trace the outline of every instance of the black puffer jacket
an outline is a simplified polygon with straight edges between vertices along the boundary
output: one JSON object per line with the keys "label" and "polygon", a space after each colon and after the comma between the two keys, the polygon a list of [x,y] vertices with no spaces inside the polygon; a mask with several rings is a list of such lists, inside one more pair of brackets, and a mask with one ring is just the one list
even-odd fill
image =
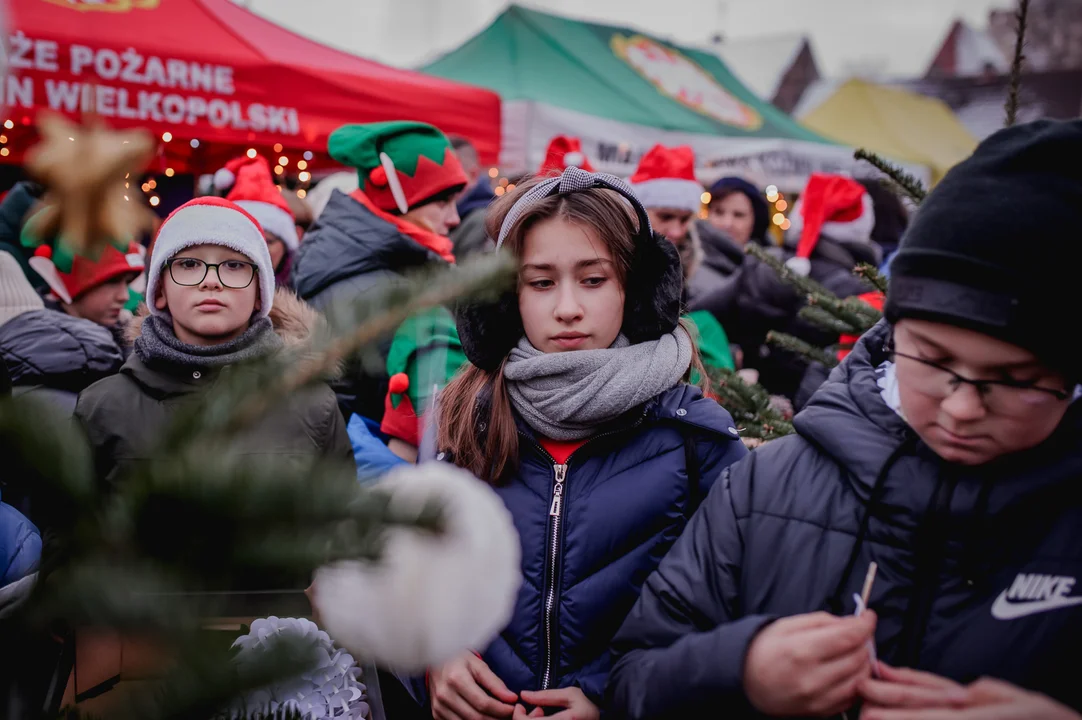
{"label": "black puffer jacket", "polygon": [[103,378],[118,372],[125,359],[110,330],[93,322],[48,309],[23,312],[0,327],[0,355],[10,375],[14,393],[32,392],[50,395],[69,411],[74,410],[77,395],[85,388]]}
{"label": "black puffer jacket", "polygon": [[968,468],[946,464],[926,448],[884,400],[879,383],[887,376],[883,348],[889,329],[884,322],[869,332],[795,420],[797,434],[768,444],[728,470],[656,572],[646,582],[641,597],[614,641],[618,660],[610,677],[609,695],[615,715],[636,718],[683,717],[754,717],[743,691],[743,663],[749,643],[762,626],[777,617],[822,610],[850,614],[871,560],[880,567],[869,604],[879,615],[876,637],[878,656],[891,664],[922,669],[966,683],[986,674],[1044,693],[1076,709],[1082,708],[1077,658],[1082,632],[1082,478],[1082,409],[1076,404],[1044,445],[985,466]]}
{"label": "black puffer jacket", "polygon": [[[766,345],[765,339],[768,332],[774,330],[794,335],[817,346],[825,346],[837,341],[837,333],[828,333],[797,318],[806,299],[768,267],[753,257],[748,257],[741,268],[739,289],[736,293],[736,310],[721,320],[732,336],[739,338],[745,350],[745,364],[759,370],[761,383],[773,393],[793,397],[802,379],[807,363],[801,358]],[[811,258],[810,278],[841,298],[867,293],[871,288],[853,274],[854,267],[863,262],[878,266],[880,258],[877,246],[870,243],[841,243],[822,235]],[[783,262],[794,256],[793,248],[773,248],[770,252]]]}
{"label": "black puffer jacket", "polygon": [[[394,225],[377,216],[356,200],[336,189],[316,222],[306,234],[294,260],[292,285],[299,297],[324,313],[335,303],[357,298],[389,282],[401,279],[402,275],[430,264],[447,264],[440,256],[404,234]],[[377,421],[382,417],[387,388],[386,359],[392,339],[388,336],[378,345],[378,356],[354,359],[346,365],[340,380],[333,385],[345,417],[355,413]]]}
{"label": "black puffer jacket", "polygon": [[692,225],[689,239],[694,249],[692,261],[694,265],[686,283],[688,311],[706,310],[713,314],[728,329],[726,322],[728,316],[736,310],[736,300],[739,289],[739,273],[745,257],[742,248],[727,235],[701,219]]}

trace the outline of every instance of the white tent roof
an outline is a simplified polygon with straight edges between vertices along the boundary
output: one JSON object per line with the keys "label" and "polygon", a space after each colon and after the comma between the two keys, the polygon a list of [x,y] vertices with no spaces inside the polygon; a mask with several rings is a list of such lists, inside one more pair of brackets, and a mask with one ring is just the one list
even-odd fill
{"label": "white tent roof", "polygon": [[726,39],[719,44],[713,44],[708,49],[720,57],[737,77],[760,98],[769,101],[773,99],[785,74],[793,65],[806,41],[806,35],[780,35]]}

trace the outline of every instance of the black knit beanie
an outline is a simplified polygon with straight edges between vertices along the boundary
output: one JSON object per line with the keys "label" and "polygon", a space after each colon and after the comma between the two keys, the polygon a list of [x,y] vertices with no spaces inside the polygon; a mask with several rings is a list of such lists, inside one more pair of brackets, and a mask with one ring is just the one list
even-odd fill
{"label": "black knit beanie", "polygon": [[1079,315],[1082,260],[1082,120],[1062,121],[1043,120],[1002,130],[983,141],[970,158],[954,167],[922,203],[892,262],[885,314],[890,323],[906,317],[930,320],[974,330],[1032,351],[1044,364],[1082,380],[1082,358],[1065,335],[1065,323]]}

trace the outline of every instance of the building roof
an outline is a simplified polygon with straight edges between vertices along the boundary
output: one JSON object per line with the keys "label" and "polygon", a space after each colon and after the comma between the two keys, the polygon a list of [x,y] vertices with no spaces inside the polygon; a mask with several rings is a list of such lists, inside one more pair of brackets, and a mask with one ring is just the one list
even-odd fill
{"label": "building roof", "polygon": [[808,40],[805,35],[790,35],[762,36],[726,39],[710,47],[749,88],[760,98],[769,101],[775,96],[786,73],[796,61]]}

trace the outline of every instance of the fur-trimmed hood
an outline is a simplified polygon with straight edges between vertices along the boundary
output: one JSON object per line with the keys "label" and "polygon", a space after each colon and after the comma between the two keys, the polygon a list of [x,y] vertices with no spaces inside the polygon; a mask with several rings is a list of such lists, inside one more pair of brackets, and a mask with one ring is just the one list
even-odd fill
{"label": "fur-trimmed hood", "polygon": [[[290,290],[280,287],[275,291],[272,309],[268,316],[276,333],[283,341],[287,348],[298,348],[309,342],[319,330],[325,327],[326,322],[322,315]],[[125,329],[125,341],[130,346],[141,336],[143,323],[150,314],[148,306],[144,303],[139,306],[135,316]]]}

